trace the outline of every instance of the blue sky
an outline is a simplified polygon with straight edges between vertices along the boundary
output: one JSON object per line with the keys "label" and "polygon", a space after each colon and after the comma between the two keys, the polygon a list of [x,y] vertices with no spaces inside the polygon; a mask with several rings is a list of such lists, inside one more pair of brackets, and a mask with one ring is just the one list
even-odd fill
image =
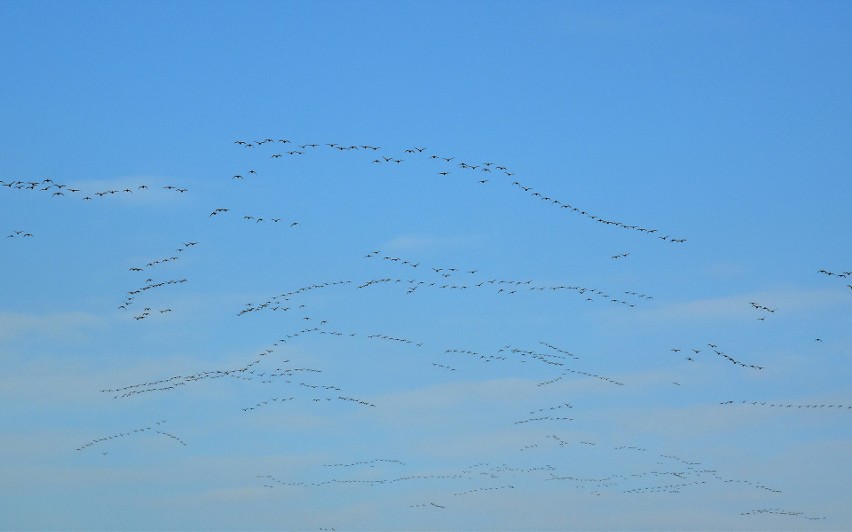
{"label": "blue sky", "polygon": [[852,344],[852,150],[852,8],[843,2],[360,2],[0,2],[0,161],[0,459],[1,529],[843,529],[852,528],[850,348]]}

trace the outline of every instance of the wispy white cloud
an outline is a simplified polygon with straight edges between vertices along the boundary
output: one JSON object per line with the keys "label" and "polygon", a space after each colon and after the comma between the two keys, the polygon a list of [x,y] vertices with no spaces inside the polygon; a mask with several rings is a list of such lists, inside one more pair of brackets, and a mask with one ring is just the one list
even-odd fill
{"label": "wispy white cloud", "polygon": [[85,337],[86,333],[99,326],[105,325],[105,320],[93,314],[84,312],[74,312],[43,314],[35,314],[6,312],[0,314],[0,341],[6,341],[25,335],[34,335],[70,341],[76,341]]}

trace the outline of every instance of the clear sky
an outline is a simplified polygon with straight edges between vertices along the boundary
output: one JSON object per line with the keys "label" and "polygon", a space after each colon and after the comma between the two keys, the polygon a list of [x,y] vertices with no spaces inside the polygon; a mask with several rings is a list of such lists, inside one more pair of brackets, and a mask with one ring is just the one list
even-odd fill
{"label": "clear sky", "polygon": [[841,2],[3,2],[0,11],[0,529],[491,529],[852,529],[852,36],[852,4]]}

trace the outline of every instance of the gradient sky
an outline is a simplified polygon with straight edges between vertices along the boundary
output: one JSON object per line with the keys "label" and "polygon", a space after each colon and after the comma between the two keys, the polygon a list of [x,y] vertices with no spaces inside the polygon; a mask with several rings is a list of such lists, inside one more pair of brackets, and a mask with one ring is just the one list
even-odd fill
{"label": "gradient sky", "polygon": [[852,178],[852,5],[842,2],[2,2],[0,9],[0,390],[0,529],[760,529],[852,529]]}

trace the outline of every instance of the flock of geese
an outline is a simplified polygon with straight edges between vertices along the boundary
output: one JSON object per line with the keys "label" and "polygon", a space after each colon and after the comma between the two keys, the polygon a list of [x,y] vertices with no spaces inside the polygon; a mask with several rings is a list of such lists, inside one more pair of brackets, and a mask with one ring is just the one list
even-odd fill
{"label": "flock of geese", "polygon": [[[514,178],[515,174],[507,166],[491,162],[474,163],[457,160],[455,156],[449,156],[427,152],[427,147],[414,146],[403,150],[402,154],[382,154],[371,160],[372,164],[391,164],[398,167],[407,160],[403,157],[422,158],[436,162],[435,174],[445,177],[457,171],[466,176],[472,176],[477,184],[486,185],[492,180],[484,175],[500,174],[508,178]],[[670,235],[658,235],[659,230],[609,219],[593,214],[588,211],[535,189],[531,186],[515,179],[511,183],[513,187],[532,198],[559,209],[567,209],[567,212],[578,214],[603,225],[612,226],[656,236],[661,240],[679,244],[686,242],[686,238],[677,238]],[[288,157],[301,157],[316,149],[325,147],[336,152],[366,151],[375,153],[382,151],[382,147],[367,144],[357,145],[348,145],[336,143],[328,143],[322,144],[310,143],[298,145],[298,149],[292,149],[270,154],[270,159],[280,159]],[[254,141],[236,140],[235,144],[248,149],[256,149],[268,144],[272,146],[293,144],[292,140],[266,138]],[[250,169],[242,173],[233,174],[232,179],[245,180],[244,175],[258,176],[257,169]]]}
{"label": "flock of geese", "polygon": [[[474,363],[519,372],[534,366],[540,388],[568,379],[588,379],[619,387],[629,385],[616,378],[599,374],[580,355],[542,339],[535,347],[511,345],[474,349],[378,331],[350,330],[331,324],[332,320],[308,314],[308,294],[351,296],[387,286],[410,298],[424,291],[485,292],[503,297],[524,293],[567,293],[589,302],[608,302],[630,310],[655,298],[639,291],[615,291],[577,284],[551,284],[528,279],[503,279],[482,273],[487,268],[428,263],[420,259],[372,250],[362,256],[370,265],[399,272],[395,274],[332,280],[290,288],[233,310],[241,320],[262,312],[286,312],[301,325],[274,333],[280,339],[238,366],[212,368],[100,389],[115,400],[132,400],[142,395],[184,393],[198,383],[222,378],[248,386],[263,385],[270,390],[266,399],[234,407],[248,417],[277,409],[293,410],[319,403],[345,404],[354,409],[381,410],[382,404],[350,392],[342,383],[325,381],[325,369],[296,363],[278,354],[286,345],[307,337],[324,337],[355,350],[375,341],[420,355],[412,359],[435,371],[462,373]],[[415,460],[385,457],[319,465],[312,479],[282,478],[272,472],[259,472],[256,476],[264,490],[295,489],[313,490],[335,486],[389,486],[418,483],[435,487],[433,499],[412,501],[407,507],[424,511],[446,511],[461,504],[454,501],[488,492],[521,489],[534,481],[565,485],[599,496],[614,491],[626,494],[679,493],[705,486],[740,485],[774,495],[781,492],[753,479],[734,478],[699,462],[629,444],[611,445],[602,442],[567,438],[553,432],[571,425],[581,414],[574,403],[562,401],[506,418],[506,427],[540,426],[552,431],[518,450],[529,456],[545,449],[586,452],[632,453],[654,459],[633,472],[587,477],[565,470],[565,463],[526,467],[484,462],[461,468],[436,470],[416,465]],[[297,157],[309,157],[322,150],[337,153],[367,152],[369,164],[402,168],[416,158],[433,165],[434,174],[443,178],[462,176],[481,186],[491,186],[501,179],[515,191],[552,208],[602,224],[647,235],[672,244],[685,244],[686,238],[663,234],[662,230],[605,218],[530,186],[505,165],[489,161],[479,163],[429,151],[427,147],[413,146],[396,153],[371,144],[295,143],[287,139],[235,140],[235,146],[258,153],[268,148],[268,159],[279,161]],[[201,240],[184,240],[175,248],[127,268],[135,280],[117,308],[136,323],[173,313],[172,305],[154,299],[167,289],[190,282],[184,276],[156,280],[151,272],[174,268],[200,244]],[[85,191],[80,187],[45,179],[0,181],[0,190],[43,194],[58,201],[77,196],[85,202],[152,191],[145,183],[129,188]],[[160,428],[165,419],[151,424],[95,438],[75,448],[79,453],[102,448],[106,455],[112,441],[154,435],[186,448],[192,443]],[[714,342],[690,348],[685,359],[692,364],[706,355],[708,362],[727,364],[746,370],[764,371],[765,366],[722,351]],[[721,406],[763,406],[772,408],[852,410],[852,405],[730,400],[717,403]],[[814,520],[827,518],[779,508],[759,508],[740,512],[741,516],[767,515]],[[279,224],[293,229],[301,225],[298,220],[239,213],[238,218],[249,224]],[[261,175],[255,167],[234,173],[229,178],[244,187]],[[231,207],[216,207],[198,214],[211,220],[234,216]],[[752,300],[749,307],[760,313],[759,321],[779,310]],[[852,271],[833,272],[822,268],[818,273],[836,279],[852,278]],[[185,187],[167,184],[160,189],[182,195],[191,192]],[[35,234],[15,228],[6,238],[33,238]],[[615,261],[629,260],[630,251],[610,256]],[[680,353],[684,350],[674,346],[670,352]]]}

